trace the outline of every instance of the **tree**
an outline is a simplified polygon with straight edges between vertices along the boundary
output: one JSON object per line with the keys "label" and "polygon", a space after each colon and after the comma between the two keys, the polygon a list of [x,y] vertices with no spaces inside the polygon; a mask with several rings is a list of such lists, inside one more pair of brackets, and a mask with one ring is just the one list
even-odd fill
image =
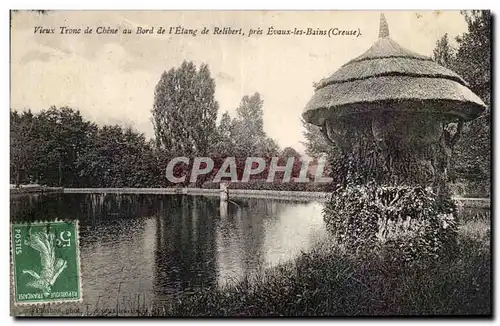
{"label": "tree", "polygon": [[38,152],[40,148],[40,140],[36,137],[38,124],[37,118],[30,110],[20,113],[10,110],[10,169],[11,183],[18,185],[22,183],[28,183],[34,181],[38,181],[36,176],[33,174],[34,168],[38,162],[35,158],[39,156]]}
{"label": "tree", "polygon": [[280,150],[279,146],[275,140],[267,136],[265,137],[258,138],[255,144],[254,149],[253,156],[268,157],[276,156],[278,155]]}
{"label": "tree", "polygon": [[245,157],[257,155],[257,149],[256,147],[258,140],[266,136],[263,130],[263,102],[257,92],[254,95],[250,96],[245,95],[242,99],[237,109],[236,108],[237,115],[233,122],[232,129],[232,136],[236,144],[235,149],[237,156]]}
{"label": "tree", "polygon": [[32,114],[29,110],[20,114],[15,111],[11,111],[11,119],[10,123],[11,133],[11,172],[17,184],[24,182],[39,182],[43,184],[54,186],[72,186],[78,184],[77,169],[74,163],[87,145],[91,133],[95,126],[88,122],[84,121],[79,112],[67,107],[60,108],[52,107],[47,110],[43,111],[36,115]]}
{"label": "tree", "polygon": [[285,147],[282,151],[280,156],[285,158],[290,157],[300,157],[300,155],[294,148],[290,147]]}
{"label": "tree", "polygon": [[82,167],[80,171],[80,175],[81,181],[95,187],[144,187],[155,186],[164,175],[158,170],[151,142],[147,142],[143,134],[135,132],[132,128],[123,128],[117,125],[100,127],[92,141],[91,146],[88,146],[86,151],[78,160],[77,165]]}
{"label": "tree", "polygon": [[304,129],[303,134],[305,141],[301,143],[306,147],[306,154],[312,157],[317,158],[325,154],[327,154],[335,150],[336,147],[327,140],[322,132],[321,133],[320,127],[308,123],[301,119],[302,124]]}
{"label": "tree", "polygon": [[157,146],[175,156],[206,156],[210,151],[215,138],[218,104],[215,99],[215,82],[210,76],[208,65],[202,64],[197,72],[195,63],[184,61],[179,68],[170,70],[163,73],[155,89],[154,98],[154,105],[152,111],[154,128]]}
{"label": "tree", "polygon": [[449,43],[447,32],[441,39],[437,41],[435,49],[433,51],[433,57],[436,62],[441,65],[448,68],[452,69],[454,56],[454,50]]}
{"label": "tree", "polygon": [[455,146],[450,176],[456,181],[461,180],[474,183],[481,183],[484,190],[489,191],[490,179],[491,145],[490,131],[491,119],[490,105],[491,83],[490,67],[491,35],[491,15],[489,11],[463,11],[462,13],[468,25],[468,31],[456,38],[457,44],[456,50],[450,46],[446,35],[437,42],[434,52],[434,59],[439,63],[455,71],[467,81],[471,90],[479,96],[486,104],[488,108],[482,116],[470,122],[465,124],[461,137]]}
{"label": "tree", "polygon": [[41,178],[43,178],[48,185],[57,186],[74,186],[78,184],[78,174],[77,167],[74,163],[88,145],[96,126],[88,121],[85,121],[78,110],[74,110],[68,107],[57,108],[54,106],[47,110],[40,112],[38,116],[39,128],[37,135],[40,142],[40,151],[37,159],[39,163],[36,171]]}
{"label": "tree", "polygon": [[[217,128],[217,141],[213,155],[214,165],[212,176],[216,174],[221,167],[226,157],[235,157],[235,161],[238,178],[242,177],[247,157],[261,157],[269,161],[270,157],[277,156],[279,152],[279,146],[275,141],[267,136],[263,129],[263,101],[257,92],[251,96],[244,96],[241,101],[239,106],[236,111],[238,115],[232,119],[227,111],[223,113],[219,124]],[[267,173],[267,170],[257,175],[252,175],[252,179],[261,178]]]}
{"label": "tree", "polygon": [[237,115],[231,124],[231,137],[234,142],[234,154],[241,157],[258,156],[272,156],[278,154],[279,148],[275,141],[267,136],[263,128],[263,102],[259,93],[255,93],[251,96],[245,95],[242,99],[237,109]]}
{"label": "tree", "polygon": [[80,187],[143,187],[163,185],[164,181],[164,172],[160,171],[152,142],[146,141],[144,135],[136,132],[130,128],[123,128],[119,126],[104,126],[100,129],[94,124],[84,120],[78,111],[66,107],[60,108],[52,107],[37,114],[32,114],[30,110],[22,113],[11,111],[11,182],[19,183],[36,182],[51,186]]}
{"label": "tree", "polygon": [[454,67],[457,73],[463,77],[469,84],[471,89],[487,103],[489,107],[490,102],[491,86],[491,69],[490,65],[491,47],[491,15],[490,11],[485,11],[476,10],[472,11],[461,11],[468,25],[468,32],[458,36],[456,40],[458,44]]}
{"label": "tree", "polygon": [[222,115],[220,122],[217,128],[217,137],[215,145],[215,150],[217,154],[223,157],[230,156],[235,146],[233,135],[233,122],[228,112],[226,110]]}
{"label": "tree", "polygon": [[38,182],[52,186],[75,185],[78,181],[76,177],[77,171],[74,162],[88,142],[89,134],[94,126],[88,122],[84,121],[79,112],[66,107],[61,108],[51,107],[50,109],[43,111],[36,115],[32,114],[29,110],[22,113],[11,111],[10,123],[11,135],[11,173],[15,183],[28,182]]}
{"label": "tree", "polygon": [[265,133],[263,127],[263,101],[260,96],[260,94],[256,92],[251,96],[245,95],[242,99],[237,109],[237,123],[240,124],[239,128],[245,130],[254,138],[258,138],[265,137]]}

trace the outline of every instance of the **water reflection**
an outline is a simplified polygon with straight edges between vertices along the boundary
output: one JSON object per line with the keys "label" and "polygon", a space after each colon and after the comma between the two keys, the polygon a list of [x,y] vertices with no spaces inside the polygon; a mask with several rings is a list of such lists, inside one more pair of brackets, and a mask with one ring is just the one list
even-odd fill
{"label": "water reflection", "polygon": [[316,240],[324,235],[321,213],[322,204],[260,199],[241,199],[222,202],[216,197],[211,198],[199,196],[175,195],[95,194],[52,194],[46,195],[15,196],[11,197],[11,221],[29,221],[53,219],[80,219],[80,246],[84,303],[88,309],[136,309],[140,307],[160,306],[188,292],[192,292],[208,286],[216,286],[248,276],[262,269],[290,259],[303,250],[308,250]]}
{"label": "water reflection", "polygon": [[167,196],[161,199],[163,209],[156,213],[157,228],[156,233],[154,263],[154,293],[158,301],[168,300],[185,292],[191,292],[214,283],[217,277],[215,235],[215,222],[218,217],[217,202],[199,197],[178,196]]}

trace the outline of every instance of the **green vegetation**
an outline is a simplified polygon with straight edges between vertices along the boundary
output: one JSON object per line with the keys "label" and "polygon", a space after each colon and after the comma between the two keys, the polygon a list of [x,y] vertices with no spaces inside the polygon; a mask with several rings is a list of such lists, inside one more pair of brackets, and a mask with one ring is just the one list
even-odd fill
{"label": "green vegetation", "polygon": [[458,213],[456,205],[451,198],[444,196],[439,196],[429,188],[425,188],[421,186],[382,186],[372,183],[359,186],[351,185],[340,187],[333,191],[323,211],[324,220],[327,228],[335,237],[337,241],[353,252],[365,251],[367,247],[393,252],[394,259],[398,258],[403,262],[411,262],[429,258],[439,258],[449,252],[454,251],[457,244],[457,221]]}
{"label": "green vegetation", "polygon": [[489,245],[489,222],[485,219],[469,222],[459,228],[459,245],[457,250],[437,260],[425,259],[402,265],[393,252],[387,256],[383,250],[371,251],[364,255],[353,255],[341,249],[335,249],[325,243],[309,253],[303,253],[293,262],[278,266],[254,277],[223,288],[208,289],[190,296],[177,303],[174,307],[164,310],[163,314],[179,316],[330,316],[419,315],[491,315],[491,259]]}
{"label": "green vegetation", "polygon": [[278,155],[279,151],[279,147],[274,140],[268,137],[264,131],[263,118],[263,101],[258,92],[250,96],[244,96],[240,104],[236,110],[237,114],[235,118],[231,119],[227,111],[223,115],[218,129],[220,137],[216,148],[216,152],[224,157],[227,156],[246,157],[255,156],[261,157]]}
{"label": "green vegetation", "polygon": [[491,40],[491,13],[487,11],[464,11],[463,15],[468,25],[468,31],[455,39],[456,45],[451,44],[446,33],[438,42],[434,51],[434,59],[444,66],[456,72],[468,82],[471,90],[481,98],[488,107],[482,116],[464,125],[462,135],[455,146],[450,174],[450,178],[453,183],[464,182],[468,197],[480,194],[484,197],[489,194],[490,189],[491,141],[490,131],[491,121],[491,68],[490,64]]}
{"label": "green vegetation", "polygon": [[151,141],[147,141],[144,135],[136,132],[131,128],[126,128],[116,125],[112,126],[106,125],[101,127],[84,119],[79,112],[67,107],[58,108],[52,107],[35,115],[30,111],[19,112],[15,111],[10,112],[10,145],[11,158],[10,163],[11,183],[15,184],[36,183],[49,186],[84,187],[129,187],[152,186],[160,183],[159,179],[163,174],[156,162],[156,151]]}
{"label": "green vegetation", "polygon": [[[219,124],[216,123],[218,104],[215,98],[215,81],[211,78],[208,66],[202,64],[198,70],[192,62],[183,62],[180,67],[171,69],[163,73],[155,89],[152,116],[155,137],[150,140],[132,128],[115,125],[99,126],[95,123],[85,120],[78,110],[67,107],[53,107],[34,114],[29,110],[22,111],[10,110],[10,142],[11,154],[10,167],[11,183],[17,185],[31,183],[62,187],[169,187],[177,184],[169,184],[165,176],[165,169],[170,159],[179,156],[189,157],[210,156],[220,165],[226,156],[234,156],[242,158],[238,166],[241,171],[248,156],[270,157],[279,155],[281,151],[275,141],[267,136],[263,128],[263,101],[258,93],[244,97],[236,110],[237,116],[232,119],[226,111]],[[289,148],[283,153],[296,153],[295,149]],[[201,186],[204,180],[200,178],[195,186]],[[191,166],[179,168],[191,172]]]}
{"label": "green vegetation", "polygon": [[427,189],[411,187],[380,187],[368,186],[342,188],[335,191],[324,209],[324,219],[331,236],[309,253],[303,253],[293,261],[262,272],[225,287],[208,288],[185,298],[165,310],[164,314],[180,316],[345,316],[424,315],[491,315],[491,290],[490,215],[488,211],[479,211],[474,216],[462,210],[459,214],[461,221],[455,220],[458,212],[453,203],[436,197]]}
{"label": "green vegetation", "polygon": [[197,69],[193,62],[184,61],[178,69],[173,68],[163,73],[155,89],[154,96],[154,104],[152,112],[156,144],[163,151],[176,156],[180,154],[187,157],[208,155],[216,136],[216,118],[219,105],[215,99],[215,81],[211,78],[208,66],[203,64]]}

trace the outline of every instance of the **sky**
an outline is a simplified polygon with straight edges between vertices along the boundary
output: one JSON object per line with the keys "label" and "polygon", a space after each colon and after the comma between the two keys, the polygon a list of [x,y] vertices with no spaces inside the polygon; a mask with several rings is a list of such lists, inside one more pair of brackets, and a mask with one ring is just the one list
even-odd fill
{"label": "sky", "polygon": [[[206,62],[216,83],[216,99],[219,103],[219,117],[226,110],[233,118],[242,97],[259,91],[264,102],[264,129],[282,148],[290,146],[304,153],[301,118],[302,111],[314,93],[313,84],[330,75],[346,62],[364,52],[377,40],[380,16],[378,11],[171,11],[50,11],[46,14],[18,12],[12,14],[11,43],[11,109],[38,112],[51,106],[67,106],[79,110],[85,118],[99,124],[119,124],[132,127],[149,138],[154,136],[150,115],[154,100],[154,89],[164,71],[180,66],[183,60],[193,61],[197,66]],[[401,45],[420,54],[431,56],[437,40],[447,32],[452,39],[468,29],[463,16],[457,11],[385,11],[391,37]],[[360,30],[361,36],[317,36],[265,35],[269,27],[277,29],[319,29]],[[135,35],[138,26],[145,28],[160,28],[181,27],[198,30],[197,35]],[[200,35],[203,26],[211,30],[215,27],[241,28],[246,35]],[[84,30],[87,26],[93,29],[93,34],[60,34],[60,26]],[[95,34],[97,27],[119,29],[119,34]],[[42,34],[33,32],[37,26],[55,29],[55,34]],[[264,35],[248,36],[248,30],[262,28]],[[133,29],[133,34],[125,35],[120,32],[125,28]]]}

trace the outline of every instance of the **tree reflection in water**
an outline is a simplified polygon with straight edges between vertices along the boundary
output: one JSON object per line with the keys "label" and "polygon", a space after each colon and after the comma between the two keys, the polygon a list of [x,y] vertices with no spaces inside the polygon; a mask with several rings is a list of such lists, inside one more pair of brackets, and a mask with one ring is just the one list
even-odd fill
{"label": "tree reflection in water", "polygon": [[11,200],[11,222],[62,219],[79,219],[84,302],[88,309],[136,309],[140,307],[160,307],[174,298],[210,286],[218,286],[253,274],[261,269],[291,258],[301,250],[307,250],[314,239],[320,237],[323,229],[321,213],[321,204],[264,199],[232,199],[228,202],[223,202],[216,197],[178,195],[134,194],[53,194],[49,195],[14,196]]}

